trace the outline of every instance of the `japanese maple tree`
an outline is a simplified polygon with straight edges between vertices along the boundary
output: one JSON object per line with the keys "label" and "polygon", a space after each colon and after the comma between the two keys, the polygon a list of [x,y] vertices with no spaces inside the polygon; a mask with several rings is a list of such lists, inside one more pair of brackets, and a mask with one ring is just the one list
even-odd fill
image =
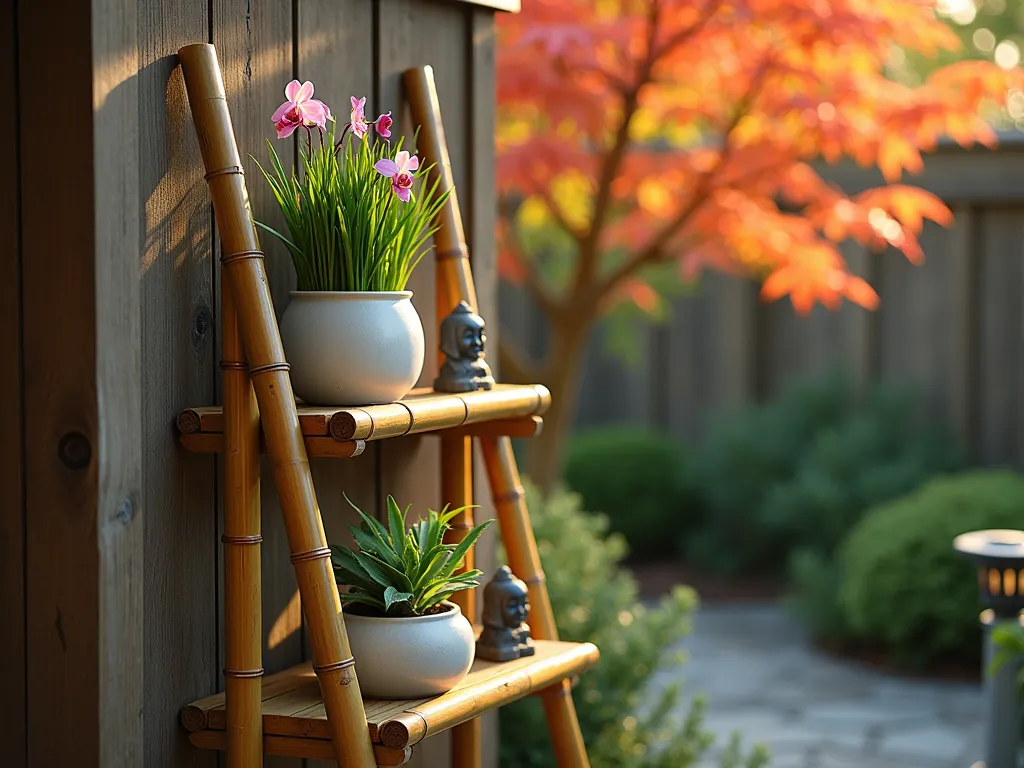
{"label": "japanese maple tree", "polygon": [[[521,14],[500,16],[498,66],[499,132],[498,138],[502,276],[527,288],[549,324],[545,359],[531,362],[504,333],[501,354],[505,378],[542,380],[552,389],[554,404],[529,462],[533,479],[546,486],[559,476],[562,444],[573,413],[586,341],[600,315],[626,301],[653,312],[663,299],[652,276],[670,266],[689,277],[708,266],[761,280],[766,301],[788,296],[799,313],[819,302],[834,308],[845,298],[872,309],[879,300],[871,285],[849,272],[837,244],[850,237],[879,250],[891,245],[916,262],[923,258],[917,237],[926,218],[948,226],[952,214],[939,198],[898,181],[922,168],[922,155],[944,135],[964,144],[994,141],[994,133],[978,112],[987,103],[1001,105],[1021,77],[985,61],[964,61],[937,69],[917,88],[886,78],[885,65],[894,47],[931,55],[960,43],[929,0],[523,0]],[[832,163],[846,157],[881,169],[889,185],[851,197],[822,179],[811,164],[820,157]]]}

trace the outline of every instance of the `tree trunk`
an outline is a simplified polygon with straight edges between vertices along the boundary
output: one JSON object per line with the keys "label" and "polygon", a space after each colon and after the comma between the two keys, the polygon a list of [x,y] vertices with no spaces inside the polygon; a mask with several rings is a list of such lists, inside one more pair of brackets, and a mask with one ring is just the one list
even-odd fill
{"label": "tree trunk", "polygon": [[541,435],[528,443],[528,477],[545,492],[551,491],[562,477],[565,446],[577,408],[583,360],[591,328],[590,319],[580,320],[574,317],[571,321],[552,326],[552,341],[547,354],[540,382],[550,389],[552,396],[552,405],[544,417],[544,427]]}

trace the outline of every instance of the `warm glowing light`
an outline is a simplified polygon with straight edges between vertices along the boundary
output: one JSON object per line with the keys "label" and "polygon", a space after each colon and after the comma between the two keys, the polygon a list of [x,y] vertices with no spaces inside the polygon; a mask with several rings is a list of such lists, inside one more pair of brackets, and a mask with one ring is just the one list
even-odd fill
{"label": "warm glowing light", "polygon": [[957,24],[966,25],[974,21],[977,14],[977,9],[974,0],[939,0],[937,7],[939,13],[950,18]]}
{"label": "warm glowing light", "polygon": [[1021,61],[1021,53],[1019,48],[1016,43],[1010,40],[1004,40],[995,47],[994,57],[995,63],[1000,67],[1006,70],[1016,67]]}
{"label": "warm glowing light", "polygon": [[268,649],[274,649],[301,627],[302,616],[299,592],[296,591],[287,605],[277,618],[271,628],[268,639]]}
{"label": "warm glowing light", "polygon": [[894,241],[898,239],[902,232],[900,224],[895,219],[889,219],[884,225],[881,230],[881,234],[889,241]]}
{"label": "warm glowing light", "polygon": [[818,106],[817,111],[819,118],[824,121],[830,121],[834,119],[836,115],[836,110],[833,104],[828,102],[824,102]]}
{"label": "warm glowing light", "polygon": [[972,36],[972,41],[975,47],[980,51],[988,53],[994,50],[996,43],[996,38],[992,31],[986,28],[980,28],[975,30]]}
{"label": "warm glowing light", "polygon": [[1007,98],[1007,110],[1010,116],[1015,120],[1019,120],[1024,118],[1024,93],[1018,90],[1012,90]]}
{"label": "warm glowing light", "polygon": [[1007,569],[1004,571],[1003,586],[1003,592],[1008,596],[1012,596],[1016,594],[1016,587],[1017,575],[1015,571],[1011,569]]}
{"label": "warm glowing light", "polygon": [[889,220],[889,218],[885,211],[880,208],[872,208],[868,214],[868,220],[870,224],[875,230],[880,232]]}

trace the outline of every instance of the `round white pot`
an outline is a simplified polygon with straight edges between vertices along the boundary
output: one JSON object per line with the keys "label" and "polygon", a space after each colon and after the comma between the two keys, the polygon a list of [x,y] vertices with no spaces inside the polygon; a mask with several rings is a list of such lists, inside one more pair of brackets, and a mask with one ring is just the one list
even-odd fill
{"label": "round white pot", "polygon": [[321,292],[291,291],[291,301],[281,319],[280,329],[295,395],[309,404],[351,406],[390,403],[401,399],[417,382],[424,363],[424,337],[422,323],[411,301],[412,292]]}
{"label": "round white pot", "polygon": [[472,626],[455,604],[446,601],[442,604],[450,609],[440,614],[407,618],[387,618],[363,616],[345,610],[345,622],[353,656],[356,661],[356,673],[362,693],[367,697],[389,699],[414,699],[438,695],[452,689],[468,673],[475,656],[475,639]]}

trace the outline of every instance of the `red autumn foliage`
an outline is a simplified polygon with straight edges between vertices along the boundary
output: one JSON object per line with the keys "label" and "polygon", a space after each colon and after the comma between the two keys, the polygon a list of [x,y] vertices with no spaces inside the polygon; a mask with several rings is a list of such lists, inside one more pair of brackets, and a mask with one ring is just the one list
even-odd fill
{"label": "red autumn foliage", "polygon": [[[620,300],[650,305],[658,296],[645,280],[646,267],[675,262],[687,277],[707,266],[762,278],[765,300],[789,296],[797,311],[807,312],[817,301],[834,308],[845,298],[872,309],[879,299],[870,285],[848,271],[837,244],[850,237],[879,251],[891,245],[916,262],[924,258],[917,239],[926,218],[948,226],[952,215],[939,198],[898,181],[922,168],[922,155],[945,136],[964,144],[994,142],[994,132],[978,113],[984,103],[1001,104],[1022,77],[985,62],[969,61],[941,68],[916,88],[885,78],[884,67],[894,45],[928,54],[960,45],[956,36],[934,13],[934,2],[920,0],[523,0],[521,13],[499,18],[499,188],[502,196],[501,266],[504,277],[527,286],[550,321],[551,356],[540,373],[552,382],[556,397],[572,399],[578,375],[578,350],[598,315]],[[566,260],[558,283],[546,278],[540,257],[523,247],[521,202],[565,232],[572,247],[553,257]],[[850,196],[821,178],[811,164],[844,159],[880,168],[889,186]],[[558,434],[553,447],[542,463],[557,467]]]}

